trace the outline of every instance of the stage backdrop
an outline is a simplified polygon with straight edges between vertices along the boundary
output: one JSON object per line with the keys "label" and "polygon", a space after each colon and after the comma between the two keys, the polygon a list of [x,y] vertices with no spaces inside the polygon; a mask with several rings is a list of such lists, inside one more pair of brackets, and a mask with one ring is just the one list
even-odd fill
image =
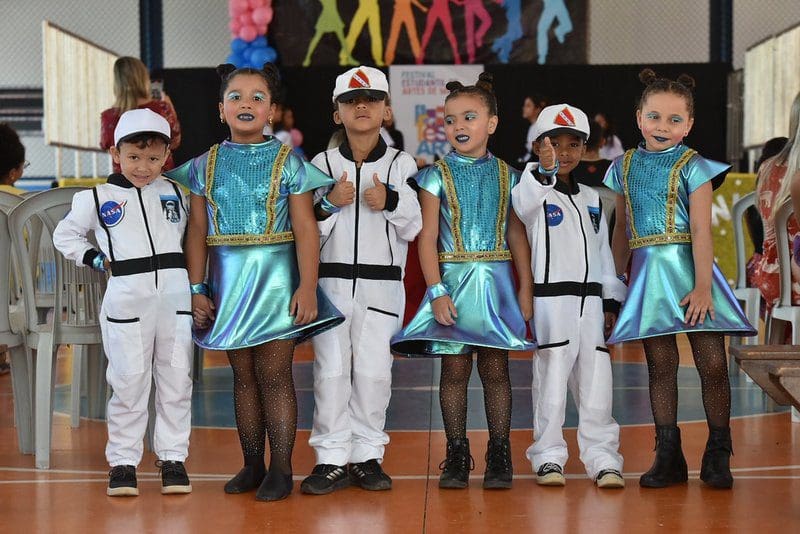
{"label": "stage backdrop", "polygon": [[380,66],[394,64],[525,63],[552,64],[587,63],[587,0],[398,0],[392,1],[364,0],[341,2],[334,0],[294,0],[273,3],[274,16],[269,28],[269,41],[277,48],[283,65],[343,65],[372,64]]}
{"label": "stage backdrop", "polygon": [[483,65],[456,66],[448,65],[422,65],[418,66],[392,66],[389,71],[390,89],[396,126],[403,134],[405,142],[405,150],[417,158],[430,163],[448,153],[451,148],[444,133],[444,100],[449,92],[445,86],[447,82],[457,80],[466,85],[473,85],[483,70]]}

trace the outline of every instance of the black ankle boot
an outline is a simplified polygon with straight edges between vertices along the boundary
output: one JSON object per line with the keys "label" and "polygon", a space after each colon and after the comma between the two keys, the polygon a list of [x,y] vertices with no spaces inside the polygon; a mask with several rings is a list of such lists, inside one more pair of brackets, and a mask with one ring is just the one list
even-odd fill
{"label": "black ankle boot", "polygon": [[486,471],[484,476],[483,489],[508,489],[512,487],[513,470],[511,457],[510,442],[508,438],[501,439],[490,439],[487,444],[486,463]]}
{"label": "black ankle boot", "polygon": [[469,480],[469,473],[474,467],[474,461],[470,454],[468,438],[448,440],[447,445],[447,455],[445,460],[440,464],[439,469],[443,471],[440,477],[439,488],[467,488]]}
{"label": "black ankle boot", "polygon": [[285,474],[277,470],[268,471],[256,493],[256,500],[263,501],[275,501],[285,499],[292,492],[293,486],[293,479],[291,474]]}
{"label": "black ankle boot", "polygon": [[656,458],[650,469],[640,477],[639,485],[643,487],[660,488],[686,482],[688,478],[688,471],[686,461],[681,449],[680,429],[675,425],[656,425]]}
{"label": "black ankle boot", "polygon": [[261,462],[245,460],[245,466],[230,480],[225,484],[224,489],[225,493],[230,494],[237,494],[249,492],[259,487],[263,480],[266,472],[262,456]]}
{"label": "black ankle boot", "polygon": [[709,427],[710,431],[705,451],[702,460],[700,475],[700,479],[710,486],[715,488],[724,489],[730,489],[733,484],[733,478],[730,470],[729,463],[730,457],[732,453],[732,444],[729,427]]}

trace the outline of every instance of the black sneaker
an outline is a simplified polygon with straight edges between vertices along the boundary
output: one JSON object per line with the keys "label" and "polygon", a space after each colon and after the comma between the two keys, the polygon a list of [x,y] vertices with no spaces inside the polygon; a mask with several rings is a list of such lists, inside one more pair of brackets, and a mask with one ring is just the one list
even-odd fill
{"label": "black sneaker", "polygon": [[598,474],[595,481],[598,488],[607,489],[620,489],[625,487],[625,481],[620,471],[616,469],[603,469]]}
{"label": "black sneaker", "polygon": [[350,478],[353,483],[363,489],[375,491],[392,489],[392,479],[383,471],[381,466],[377,459],[371,459],[365,462],[350,464],[349,469]]}
{"label": "black sneaker", "polygon": [[350,485],[350,479],[347,472],[346,466],[339,466],[328,464],[319,464],[314,467],[311,475],[305,478],[301,484],[301,492],[307,494],[321,495],[330,493],[338,489],[344,488]]}
{"label": "black sneaker", "polygon": [[537,484],[545,486],[565,486],[565,479],[562,467],[555,463],[549,462],[542,465],[537,472]]}
{"label": "black sneaker", "polygon": [[162,481],[161,494],[186,494],[191,493],[192,487],[185,469],[183,462],[177,461],[164,461],[158,460],[155,465],[160,470]]}
{"label": "black sneaker", "polygon": [[120,465],[112,467],[109,473],[109,482],[107,490],[107,495],[112,496],[139,496],[136,475],[136,467],[129,465]]}

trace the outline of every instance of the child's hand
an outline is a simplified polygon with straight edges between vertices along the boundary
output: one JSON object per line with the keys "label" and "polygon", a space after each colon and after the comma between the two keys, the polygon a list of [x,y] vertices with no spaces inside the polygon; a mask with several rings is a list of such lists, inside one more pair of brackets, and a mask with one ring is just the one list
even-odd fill
{"label": "child's hand", "polygon": [[444,295],[433,300],[431,304],[435,319],[439,323],[446,326],[454,325],[457,314],[456,308],[449,295]]}
{"label": "child's hand", "polygon": [[611,335],[617,320],[617,315],[612,312],[604,312],[604,336],[607,340]]}
{"label": "child's hand", "polygon": [[316,287],[304,287],[302,284],[295,292],[290,303],[290,315],[295,316],[294,325],[304,325],[309,323],[316,319],[318,311],[317,306]]}
{"label": "child's hand", "polygon": [[692,291],[683,298],[679,304],[682,306],[688,305],[684,321],[691,326],[698,324],[702,325],[707,313],[713,321],[716,318],[710,289],[698,289],[696,286]]}
{"label": "child's hand", "polygon": [[549,137],[545,137],[543,141],[540,143],[539,152],[539,161],[541,165],[545,170],[550,171],[555,168],[556,162],[557,160],[555,150],[552,145]]}
{"label": "child's hand", "polygon": [[383,210],[386,204],[386,199],[387,195],[386,190],[386,185],[380,181],[377,173],[373,173],[373,186],[364,191],[364,199],[369,208],[375,211],[379,211]]}
{"label": "child's hand", "polygon": [[518,292],[518,301],[520,309],[522,313],[523,318],[526,322],[530,320],[533,316],[533,299],[532,288],[530,289],[520,289]]}
{"label": "child's hand", "polygon": [[207,328],[211,322],[215,320],[215,307],[212,300],[205,295],[199,294],[194,294],[192,297],[192,311],[194,326],[197,328]]}
{"label": "child's hand", "polygon": [[327,195],[328,201],[338,207],[342,207],[353,203],[355,199],[355,188],[353,183],[347,181],[347,171],[344,171],[342,175],[331,190]]}

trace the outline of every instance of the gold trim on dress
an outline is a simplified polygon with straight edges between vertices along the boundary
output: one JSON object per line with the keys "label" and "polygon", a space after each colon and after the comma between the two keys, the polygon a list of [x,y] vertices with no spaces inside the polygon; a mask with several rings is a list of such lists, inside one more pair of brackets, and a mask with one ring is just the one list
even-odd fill
{"label": "gold trim on dress", "polygon": [[443,252],[438,254],[439,263],[475,262],[473,261],[504,261],[511,260],[512,256],[510,250],[494,250],[492,251],[460,252],[451,253]]}
{"label": "gold trim on dress", "polygon": [[448,164],[443,159],[436,162],[437,167],[439,167],[443,180],[446,195],[451,215],[451,227],[453,235],[454,248],[456,253],[461,253],[465,251],[460,226],[461,212],[459,203],[456,192],[452,174]]}
{"label": "gold trim on dress", "polygon": [[691,243],[691,233],[669,233],[667,234],[659,234],[647,236],[629,240],[629,248],[634,249],[652,245],[679,243]]}
{"label": "gold trim on dress", "polygon": [[271,244],[282,243],[294,241],[294,235],[292,231],[267,234],[238,234],[210,235],[206,237],[206,242],[208,246],[232,245],[248,245]]}
{"label": "gold trim on dress", "polygon": [[509,173],[507,164],[502,160],[498,159],[499,173],[499,205],[496,226],[496,241],[495,250],[502,251],[505,241],[504,231],[506,220],[509,189]]}
{"label": "gold trim on dress", "polygon": [[275,201],[278,196],[280,190],[281,178],[284,166],[291,149],[288,145],[281,144],[272,168],[269,193],[266,200],[266,206],[267,219],[265,227],[265,235],[272,235],[276,215],[275,212]]}
{"label": "gold trim on dress", "polygon": [[680,171],[696,152],[692,149],[687,149],[673,165],[670,171],[669,185],[666,209],[666,234],[675,234],[675,209],[678,199],[678,192],[680,180]]}
{"label": "gold trim on dress", "polygon": [[625,152],[623,159],[622,174],[622,182],[629,220],[630,229],[632,237],[631,239],[635,239],[638,238],[638,233],[635,226],[634,219],[634,215],[628,190],[627,178],[629,173],[632,158],[637,149],[630,149]]}
{"label": "gold trim on dress", "polygon": [[218,207],[211,193],[211,189],[214,181],[217,153],[219,148],[219,144],[215,144],[210,148],[206,168],[206,180],[205,195],[207,202],[211,205],[212,215],[212,221],[215,234],[219,234],[219,229],[217,219],[217,213]]}

